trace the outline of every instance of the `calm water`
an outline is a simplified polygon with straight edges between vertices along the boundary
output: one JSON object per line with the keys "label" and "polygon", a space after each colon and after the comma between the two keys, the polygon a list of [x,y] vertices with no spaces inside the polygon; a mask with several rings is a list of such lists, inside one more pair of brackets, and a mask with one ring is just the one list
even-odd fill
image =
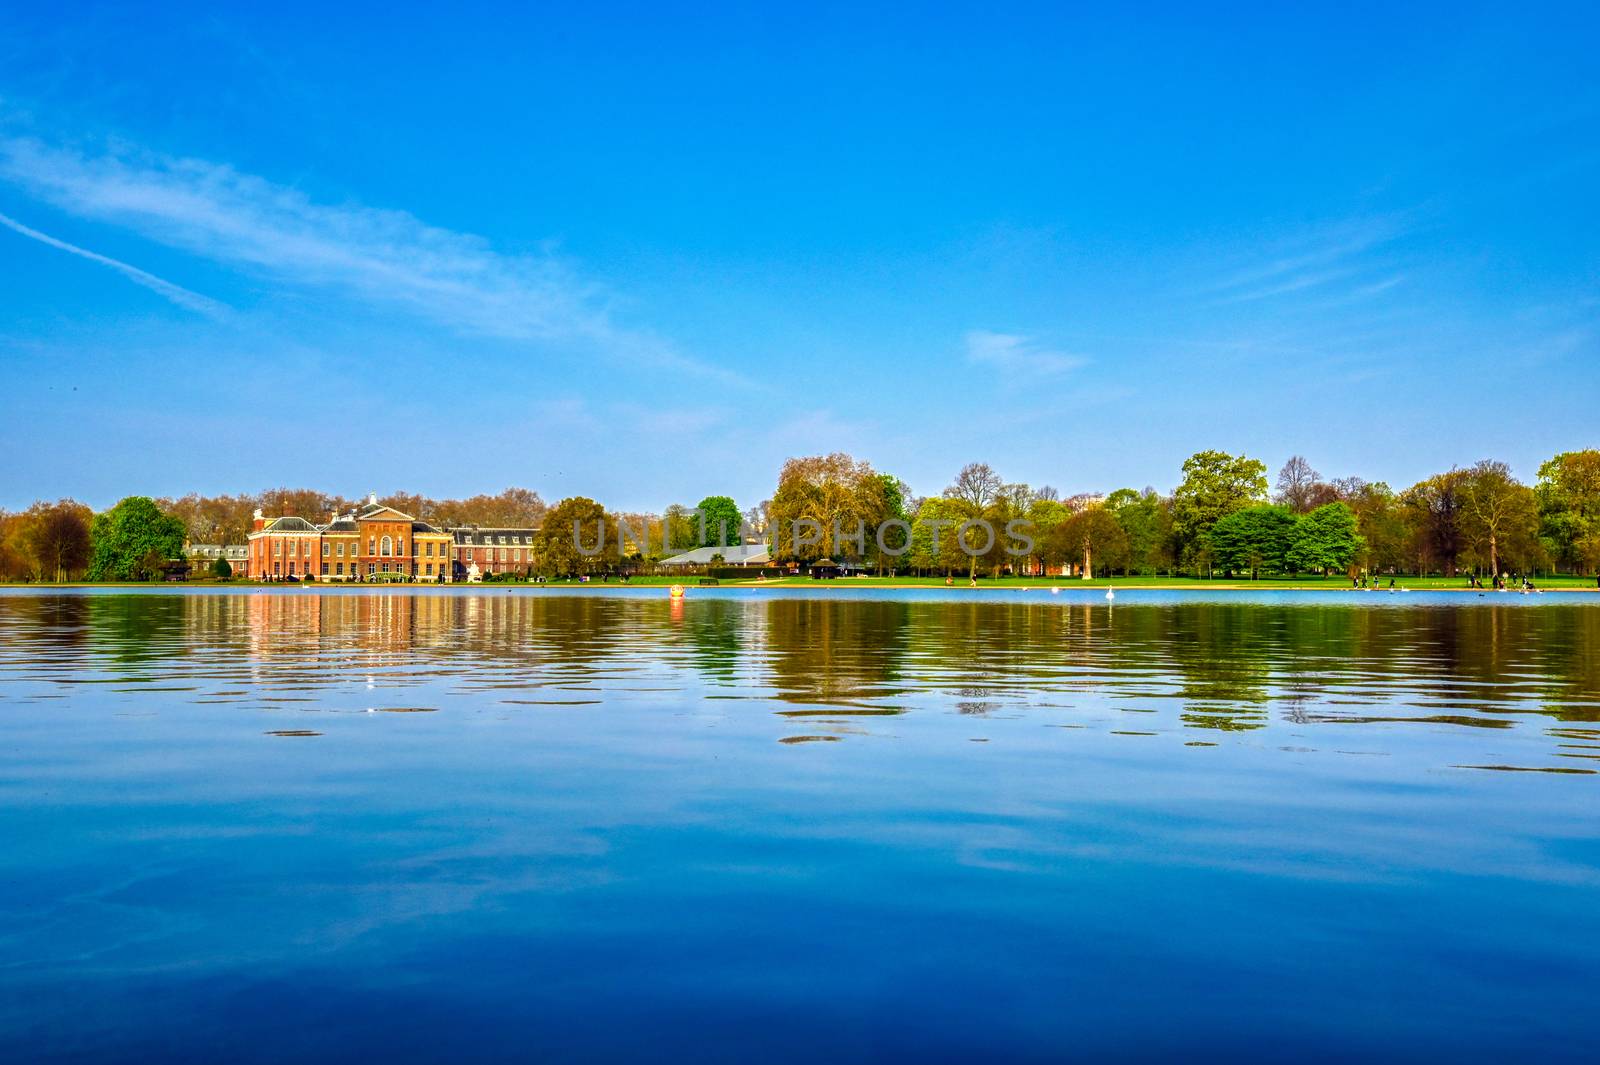
{"label": "calm water", "polygon": [[0,594],[0,1060],[668,1060],[739,1061],[1443,1058],[1593,1060],[1600,1050],[1600,597],[1125,592],[1110,606],[1097,593],[696,591],[676,604],[661,591],[446,590]]}

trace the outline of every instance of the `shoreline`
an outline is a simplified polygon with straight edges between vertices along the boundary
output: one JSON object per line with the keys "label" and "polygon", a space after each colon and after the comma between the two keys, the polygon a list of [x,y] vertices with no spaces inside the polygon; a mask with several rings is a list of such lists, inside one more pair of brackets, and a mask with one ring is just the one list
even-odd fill
{"label": "shoreline", "polygon": [[664,591],[679,583],[689,592],[734,588],[751,589],[835,591],[844,590],[922,590],[979,593],[1042,591],[1072,592],[1114,590],[1121,592],[1164,591],[1361,594],[1366,595],[1401,594],[1415,592],[1496,595],[1600,593],[1600,587],[1565,584],[1543,587],[1525,593],[1518,589],[1469,588],[1458,586],[1398,586],[1394,589],[1342,587],[1324,585],[1195,581],[1186,583],[1121,583],[1114,579],[1073,580],[1051,585],[1041,582],[953,584],[846,578],[823,580],[726,580],[714,585],[700,586],[694,578],[679,580],[656,578],[634,582],[491,582],[487,583],[317,582],[302,583],[234,581],[220,582],[0,582],[0,592],[11,590],[159,589],[177,591],[275,590],[286,593],[294,591],[364,591],[369,592],[457,590],[479,592],[560,590],[599,593],[658,589]]}

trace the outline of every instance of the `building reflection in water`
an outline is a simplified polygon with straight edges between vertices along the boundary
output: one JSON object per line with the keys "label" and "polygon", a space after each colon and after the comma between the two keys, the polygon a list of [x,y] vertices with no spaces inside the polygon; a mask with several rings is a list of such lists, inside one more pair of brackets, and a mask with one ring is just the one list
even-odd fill
{"label": "building reflection in water", "polygon": [[1403,608],[1215,601],[1144,605],[975,596],[954,600],[739,594],[690,596],[487,590],[480,592],[411,590],[145,594],[13,594],[0,596],[0,679],[123,679],[287,699],[358,679],[380,689],[441,680],[460,692],[539,688],[601,692],[624,682],[726,690],[777,703],[779,712],[871,716],[927,711],[985,715],[1095,706],[1167,716],[1185,728],[1215,732],[1392,719],[1498,725],[1507,715],[1539,713],[1572,723],[1600,718],[1600,609],[1577,604],[1432,606]]}

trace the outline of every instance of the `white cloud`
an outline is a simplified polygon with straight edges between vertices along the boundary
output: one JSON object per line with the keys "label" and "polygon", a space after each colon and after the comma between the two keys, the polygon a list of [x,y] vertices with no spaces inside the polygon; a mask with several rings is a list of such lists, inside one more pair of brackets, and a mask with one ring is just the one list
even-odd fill
{"label": "white cloud", "polygon": [[965,335],[966,357],[970,363],[994,367],[1005,371],[1025,373],[1034,375],[1063,373],[1086,365],[1089,359],[1040,346],[1032,337],[973,329]]}
{"label": "white cloud", "polygon": [[554,257],[497,253],[484,238],[430,226],[408,213],[349,204],[319,204],[300,191],[208,161],[165,156],[118,145],[96,152],[53,146],[34,137],[0,135],[0,179],[73,216],[125,227],[148,239],[281,283],[330,290],[367,304],[395,309],[459,332],[512,340],[574,340],[594,345],[615,357],[733,383],[748,383],[741,375],[688,358],[659,337],[616,325],[605,310],[605,293]]}
{"label": "white cloud", "polygon": [[0,224],[20,234],[55,248],[108,267],[122,274],[135,283],[155,292],[177,305],[213,317],[220,316],[227,308],[216,301],[172,283],[131,265],[58,239],[27,226],[4,214],[0,214]]}

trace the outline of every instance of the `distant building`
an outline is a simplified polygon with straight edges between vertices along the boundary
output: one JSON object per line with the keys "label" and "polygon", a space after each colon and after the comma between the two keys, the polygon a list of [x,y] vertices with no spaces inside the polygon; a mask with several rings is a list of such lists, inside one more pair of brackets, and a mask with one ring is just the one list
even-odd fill
{"label": "distant building", "polygon": [[484,528],[476,526],[450,528],[454,580],[467,580],[471,566],[476,566],[479,575],[526,572],[534,562],[534,548],[539,530],[535,528]]}
{"label": "distant building", "polygon": [[248,547],[244,545],[200,544],[190,544],[186,549],[185,554],[193,569],[208,576],[216,561],[220,559],[228,562],[234,576],[244,577],[248,567]]}
{"label": "distant building", "polygon": [[340,581],[409,579],[447,583],[454,578],[452,534],[381,503],[372,495],[365,506],[350,515],[333,515],[326,524],[316,525],[302,517],[290,515],[268,519],[257,509],[247,547],[247,572],[250,579]]}
{"label": "distant building", "polygon": [[[771,560],[768,547],[764,544],[746,544],[721,546],[703,547],[661,560],[660,565],[666,567],[692,567],[718,564],[739,567],[769,565]],[[716,563],[712,560],[720,554],[722,563]]]}

